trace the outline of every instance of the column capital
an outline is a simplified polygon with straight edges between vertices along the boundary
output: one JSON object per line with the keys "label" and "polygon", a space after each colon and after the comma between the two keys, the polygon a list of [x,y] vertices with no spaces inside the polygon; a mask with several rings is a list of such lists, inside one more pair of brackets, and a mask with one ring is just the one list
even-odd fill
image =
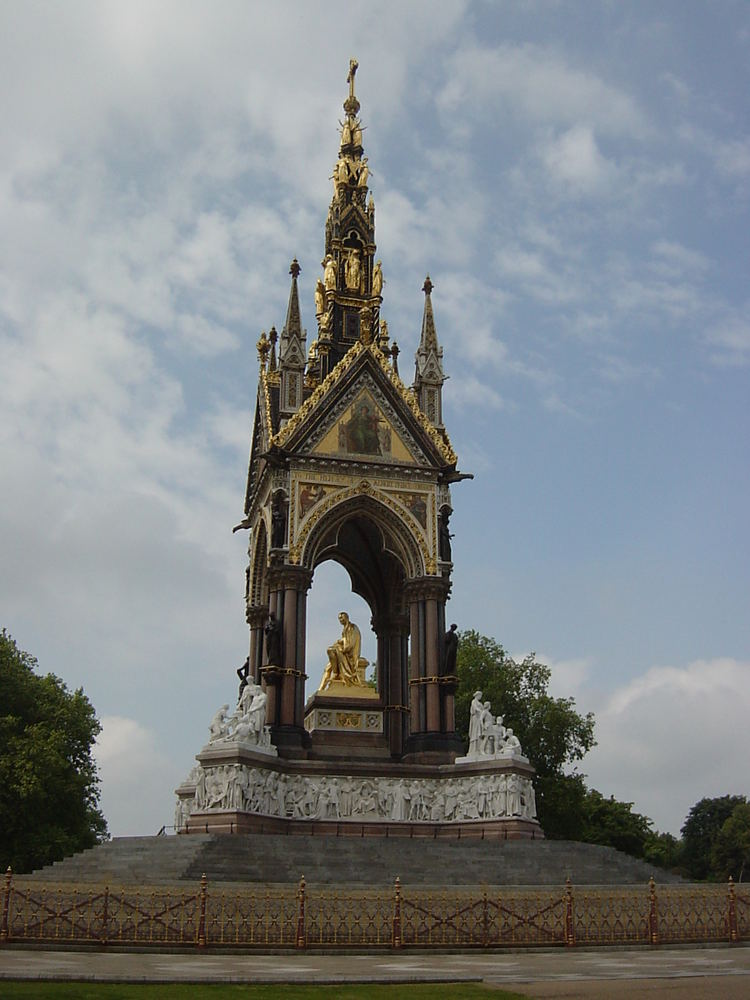
{"label": "column capital", "polygon": [[450,588],[450,581],[440,577],[425,576],[408,579],[404,585],[404,593],[407,601],[434,599],[446,601]]}
{"label": "column capital", "polygon": [[246,621],[251,628],[258,628],[263,626],[268,616],[268,605],[250,605],[248,604],[246,608]]}
{"label": "column capital", "polygon": [[311,588],[313,573],[305,567],[288,564],[282,564],[269,568],[268,573],[268,583],[271,590],[293,590],[306,592]]}

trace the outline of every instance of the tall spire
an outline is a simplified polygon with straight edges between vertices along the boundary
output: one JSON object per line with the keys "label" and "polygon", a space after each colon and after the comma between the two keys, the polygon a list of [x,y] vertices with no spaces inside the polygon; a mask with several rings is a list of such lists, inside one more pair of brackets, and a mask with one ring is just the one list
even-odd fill
{"label": "tall spire", "polygon": [[281,419],[287,418],[300,407],[302,402],[303,376],[305,361],[305,336],[301,323],[297,280],[301,269],[296,257],[289,266],[292,278],[286,320],[281,334],[279,352],[280,394],[279,401]]}
{"label": "tall spire", "polygon": [[433,425],[442,429],[442,386],[446,377],[442,367],[443,351],[438,342],[431,299],[431,293],[434,287],[428,274],[423,285],[425,297],[420,343],[415,356],[415,378],[414,387],[420,408]]}
{"label": "tall spire", "polygon": [[[359,117],[360,103],[355,92],[355,78],[359,63],[352,58],[347,76],[348,94],[343,103],[345,117],[340,123],[341,135],[337,160],[332,175],[334,189],[325,228],[325,254],[322,262],[323,274],[316,291],[316,311],[319,326],[318,335],[319,375],[323,379],[363,334],[377,343],[379,339],[379,315],[383,283],[382,272],[375,262],[374,202],[371,196],[368,202],[370,167],[363,148],[363,127]],[[365,311],[366,325],[362,323],[362,309],[371,311],[371,315]]]}

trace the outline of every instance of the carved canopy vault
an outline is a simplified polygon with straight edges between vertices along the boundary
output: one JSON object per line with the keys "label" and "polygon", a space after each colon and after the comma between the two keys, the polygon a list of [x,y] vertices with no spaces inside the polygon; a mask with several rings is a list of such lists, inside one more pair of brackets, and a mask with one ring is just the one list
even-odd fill
{"label": "carved canopy vault", "polygon": [[[460,747],[455,734],[454,705],[455,680],[444,656],[445,604],[451,588],[450,485],[462,478],[442,417],[443,353],[436,336],[429,276],[424,283],[424,311],[413,385],[407,388],[398,373],[399,351],[383,315],[383,269],[376,257],[374,206],[354,84],[357,65],[352,61],[328,216],[320,275],[308,296],[315,309],[317,332],[308,345],[299,303],[301,266],[293,260],[287,316],[280,337],[274,327],[260,336],[258,391],[242,529],[250,530],[246,594],[251,679],[267,692],[267,718],[273,742],[282,757],[313,757],[326,751],[305,729],[306,599],[317,566],[330,559],[347,569],[353,590],[368,603],[377,640],[377,702],[384,724],[371,753],[399,761],[450,762]],[[269,615],[278,638],[268,639]]]}

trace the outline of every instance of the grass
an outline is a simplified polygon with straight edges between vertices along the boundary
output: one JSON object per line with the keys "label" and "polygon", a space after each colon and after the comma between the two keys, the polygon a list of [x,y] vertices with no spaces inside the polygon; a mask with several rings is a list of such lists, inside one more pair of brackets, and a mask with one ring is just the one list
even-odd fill
{"label": "grass", "polygon": [[4,1000],[104,1000],[240,1000],[276,1000],[281,997],[285,1000],[512,1000],[525,1000],[524,995],[497,989],[480,984],[459,983],[411,984],[349,984],[320,986],[279,984],[265,985],[234,985],[179,983],[149,984],[130,984],[77,982],[17,981],[0,980],[0,994]]}

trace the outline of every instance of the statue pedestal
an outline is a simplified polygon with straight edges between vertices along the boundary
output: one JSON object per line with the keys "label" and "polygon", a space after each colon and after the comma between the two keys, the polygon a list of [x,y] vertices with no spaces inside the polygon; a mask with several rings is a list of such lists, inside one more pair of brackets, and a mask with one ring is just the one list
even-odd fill
{"label": "statue pedestal", "polygon": [[316,692],[308,701],[305,707],[304,726],[311,738],[314,751],[324,748],[326,756],[346,756],[382,758],[389,755],[385,733],[383,705],[376,691],[371,688],[354,688],[338,683],[340,691]]}

